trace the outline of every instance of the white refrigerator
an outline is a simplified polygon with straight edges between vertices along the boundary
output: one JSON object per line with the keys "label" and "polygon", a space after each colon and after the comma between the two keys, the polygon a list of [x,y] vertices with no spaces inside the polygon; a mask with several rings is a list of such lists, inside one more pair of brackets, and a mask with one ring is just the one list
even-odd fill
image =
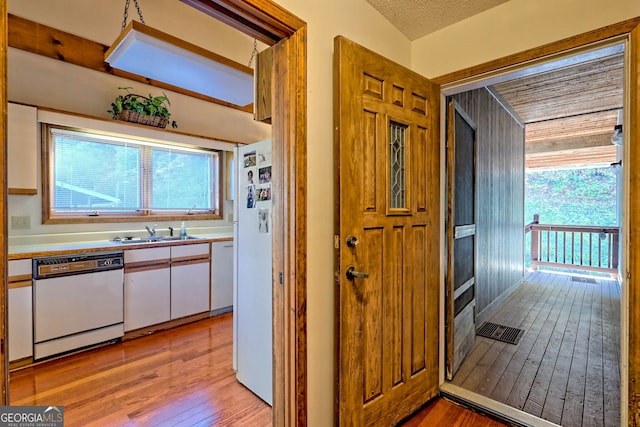
{"label": "white refrigerator", "polygon": [[260,142],[235,148],[236,189],[234,208],[234,365],[238,381],[244,385],[267,403],[272,406],[272,334],[272,279],[271,164],[271,140],[265,140]]}

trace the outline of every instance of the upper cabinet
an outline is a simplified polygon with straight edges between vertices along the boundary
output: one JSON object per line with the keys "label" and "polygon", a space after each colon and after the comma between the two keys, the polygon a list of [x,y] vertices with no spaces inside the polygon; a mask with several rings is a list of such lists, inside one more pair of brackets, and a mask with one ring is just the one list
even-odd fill
{"label": "upper cabinet", "polygon": [[272,115],[272,83],[273,61],[273,48],[268,48],[258,54],[256,64],[256,72],[254,77],[255,85],[254,116],[255,120],[270,124]]}
{"label": "upper cabinet", "polygon": [[37,181],[38,173],[37,169],[38,143],[37,109],[31,106],[9,103],[8,109],[8,194],[18,194],[33,195],[37,194]]}

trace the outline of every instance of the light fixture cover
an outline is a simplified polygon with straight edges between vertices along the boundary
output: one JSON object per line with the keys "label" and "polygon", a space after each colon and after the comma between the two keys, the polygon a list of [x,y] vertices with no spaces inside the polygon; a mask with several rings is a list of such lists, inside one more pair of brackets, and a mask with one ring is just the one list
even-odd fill
{"label": "light fixture cover", "polygon": [[619,146],[622,145],[623,141],[623,124],[619,124],[615,126],[613,136],[612,134],[611,140],[612,144]]}
{"label": "light fixture cover", "polygon": [[128,72],[214,98],[239,106],[245,106],[253,102],[254,93],[253,70],[248,67],[165,33],[132,20],[105,54],[105,60],[112,68]]}

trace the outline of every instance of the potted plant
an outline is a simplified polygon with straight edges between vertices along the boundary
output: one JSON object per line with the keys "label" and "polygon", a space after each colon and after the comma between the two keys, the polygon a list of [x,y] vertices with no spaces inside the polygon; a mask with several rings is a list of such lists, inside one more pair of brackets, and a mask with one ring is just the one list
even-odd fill
{"label": "potted plant", "polygon": [[[115,100],[111,103],[111,109],[107,111],[112,114],[113,119],[122,120],[147,125],[164,128],[169,123],[169,119],[171,115],[167,107],[170,103],[168,97],[164,93],[160,96],[146,96],[130,93],[131,87],[119,87],[118,89],[126,91],[128,93],[118,95]],[[176,128],[178,123],[171,121],[171,127]]]}

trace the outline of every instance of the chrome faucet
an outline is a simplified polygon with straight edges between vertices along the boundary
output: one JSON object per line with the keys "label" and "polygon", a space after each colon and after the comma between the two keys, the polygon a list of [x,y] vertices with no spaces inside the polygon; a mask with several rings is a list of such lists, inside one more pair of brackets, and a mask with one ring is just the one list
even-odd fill
{"label": "chrome faucet", "polygon": [[150,229],[147,225],[144,226],[148,233],[149,233],[150,237],[155,238],[156,236],[156,231],[155,226],[156,228],[157,224],[154,224],[153,228]]}

